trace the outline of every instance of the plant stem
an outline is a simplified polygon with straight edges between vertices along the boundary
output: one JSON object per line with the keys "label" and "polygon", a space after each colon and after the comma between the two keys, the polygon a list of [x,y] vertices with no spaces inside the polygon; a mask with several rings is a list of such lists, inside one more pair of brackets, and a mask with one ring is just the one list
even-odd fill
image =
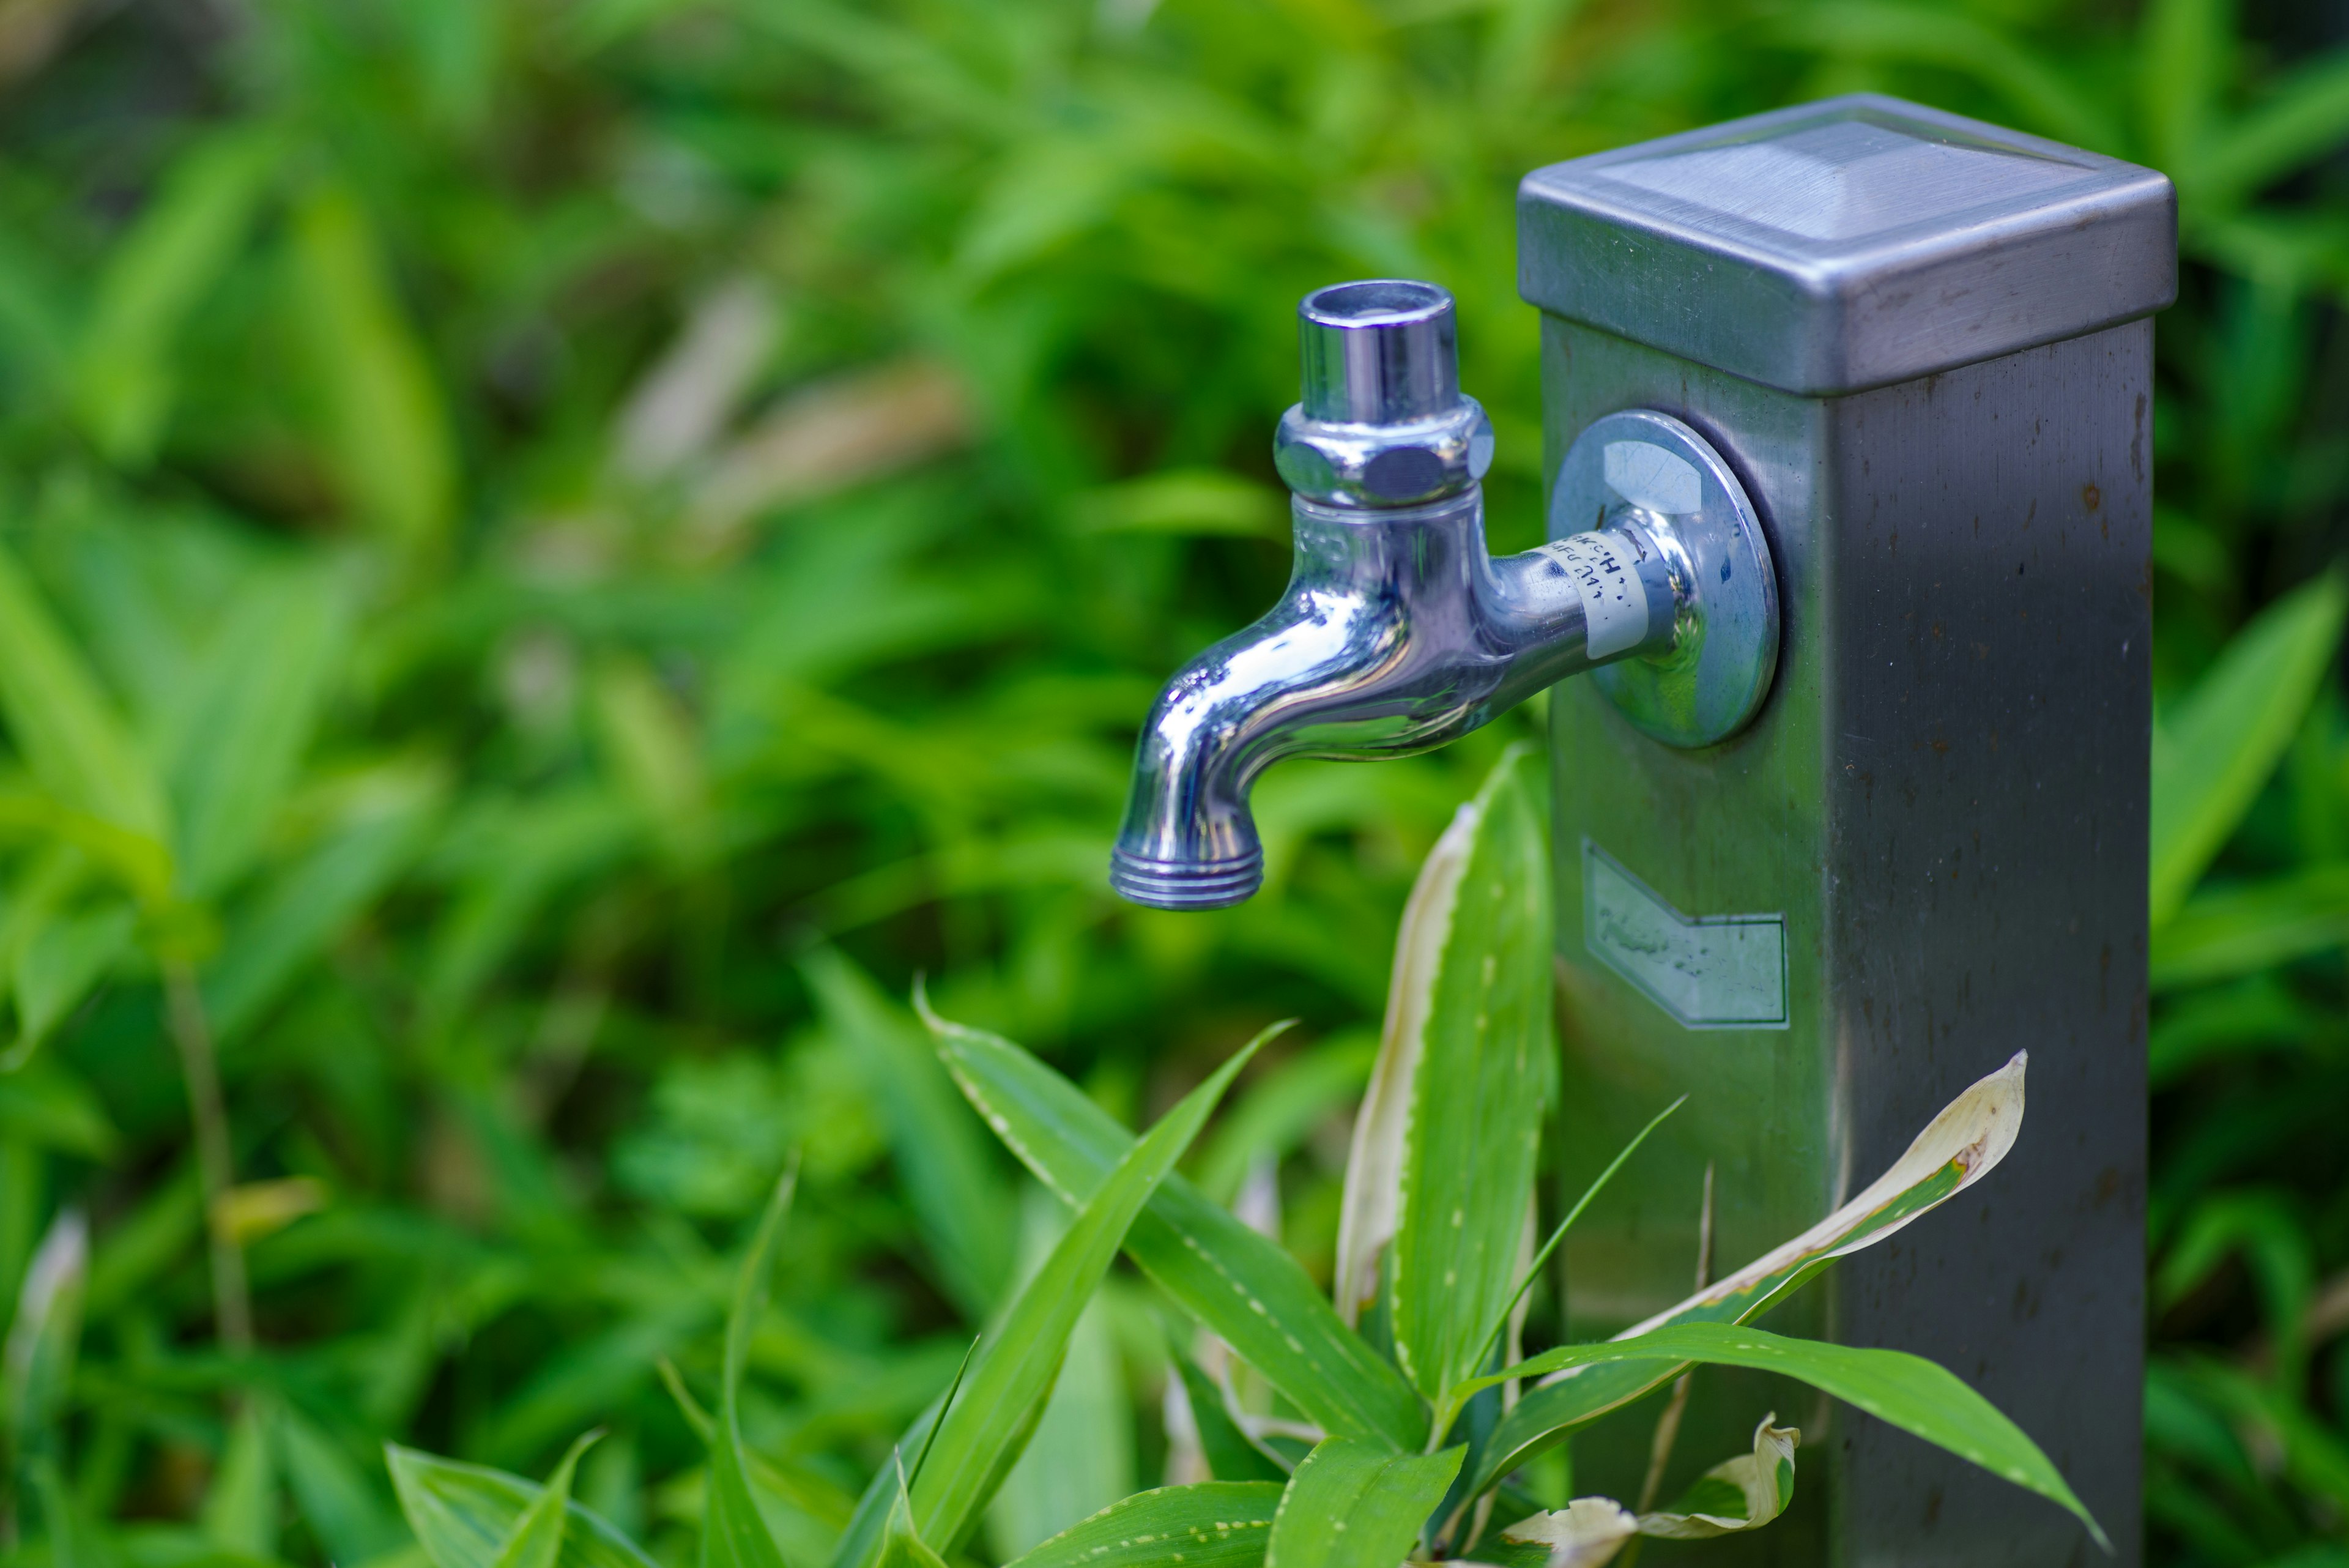
{"label": "plant stem", "polygon": [[191,1112],[208,1244],[217,1341],[229,1351],[242,1353],[253,1346],[251,1301],[241,1245],[222,1227],[225,1198],[233,1183],[232,1142],[210,1026],[194,977],[184,962],[171,961],[164,968],[170,1031],[179,1054]]}

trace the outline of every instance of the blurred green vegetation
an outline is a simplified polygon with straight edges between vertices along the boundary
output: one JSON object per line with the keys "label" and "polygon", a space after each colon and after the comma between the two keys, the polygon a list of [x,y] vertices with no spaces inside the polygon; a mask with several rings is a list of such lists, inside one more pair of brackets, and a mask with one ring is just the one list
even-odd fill
{"label": "blurred green vegetation", "polygon": [[[1465,379],[1499,424],[1495,545],[1532,542],[1538,472],[1533,313],[1514,297],[1514,182],[1537,163],[1831,91],[1878,88],[2158,165],[2181,189],[2184,297],[2160,323],[2156,659],[2174,851],[2158,870],[2149,1508],[2165,1563],[2340,1564],[2349,1535],[2349,716],[2333,661],[2339,596],[2322,586],[2237,630],[2334,556],[2349,476],[2349,60],[2301,9],[2237,16],[2220,0],[1925,5],[1833,0],[0,0],[0,954],[13,1072],[0,1078],[0,1307],[6,1340],[0,1525],[58,1568],[409,1560],[379,1452],[385,1438],[539,1475],[591,1423],[579,1498],[673,1560],[692,1550],[702,1451],[656,1368],[708,1395],[735,1252],[792,1147],[803,1189],[741,1407],[778,1532],[807,1562],[1054,1221],[956,1097],[899,1000],[920,972],[943,1009],[1037,1047],[1133,1126],[1276,1016],[1300,1015],[1192,1168],[1327,1267],[1343,1150],[1330,1128],[1359,1085],[1410,871],[1526,713],[1431,758],[1370,768],[1288,763],[1261,787],[1268,894],[1211,917],[1157,917],[1112,904],[1101,877],[1134,725],[1164,671],[1270,601],[1287,565],[1268,432],[1293,392],[1293,299],[1342,275],[1425,275],[1459,296]],[[1164,1338],[1156,1305],[1123,1274],[1085,1320],[1037,1449],[988,1521],[1001,1553],[1160,1473]]]}

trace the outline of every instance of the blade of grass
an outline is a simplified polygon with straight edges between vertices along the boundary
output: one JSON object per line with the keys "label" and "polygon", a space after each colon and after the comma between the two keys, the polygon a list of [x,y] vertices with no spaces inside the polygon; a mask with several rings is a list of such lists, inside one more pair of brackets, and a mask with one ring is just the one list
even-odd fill
{"label": "blade of grass", "polygon": [[1198,1133],[1231,1081],[1255,1052],[1245,1048],[1172,1110],[1109,1172],[982,1348],[961,1399],[941,1416],[921,1478],[912,1490],[914,1522],[923,1540],[944,1552],[957,1550],[1003,1470],[1015,1459],[1048,1392],[1076,1321],[1124,1241],[1128,1229]]}
{"label": "blade of grass", "polygon": [[[1169,1177],[1128,1233],[1125,1249],[1140,1267],[1325,1430],[1379,1438],[1400,1449],[1418,1449],[1426,1437],[1426,1408],[1397,1370],[1345,1325],[1296,1260],[1176,1177]],[[1010,1042],[935,1018],[917,1000],[947,1063],[965,1094],[1010,1150],[1065,1204],[1083,1202],[1132,1146],[1131,1136],[1071,1083]]]}

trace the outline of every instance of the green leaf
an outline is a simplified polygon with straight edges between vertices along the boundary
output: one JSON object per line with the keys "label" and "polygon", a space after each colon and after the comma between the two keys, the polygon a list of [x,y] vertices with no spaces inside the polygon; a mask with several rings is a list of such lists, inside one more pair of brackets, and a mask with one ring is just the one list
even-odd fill
{"label": "green leaf", "polygon": [[991,1163],[985,1132],[955,1088],[918,1022],[878,989],[867,975],[830,947],[817,947],[802,957],[801,967],[827,1031],[846,1044],[864,1084],[868,1102],[889,1133],[893,1164],[917,1220],[927,1253],[937,1261],[957,1304],[975,1320],[997,1303],[1011,1274],[1011,1194]]}
{"label": "green leaf", "polygon": [[399,1545],[399,1526],[370,1474],[340,1442],[290,1406],[277,1405],[270,1423],[279,1463],[300,1513],[330,1560],[340,1563],[367,1563]]}
{"label": "green leaf", "polygon": [[1221,470],[1178,468],[1082,493],[1070,501],[1070,525],[1077,533],[1138,533],[1287,539],[1288,525],[1288,498],[1276,489]]}
{"label": "green leaf", "polygon": [[[1126,1251],[1159,1285],[1274,1384],[1310,1420],[1330,1432],[1377,1438],[1405,1449],[1423,1446],[1428,1413],[1411,1386],[1342,1322],[1295,1260],[1175,1176],[1166,1179],[1127,1236]],[[1015,1156],[1066,1204],[1082,1203],[1133,1146],[1130,1136],[1073,1085],[1009,1041],[928,1016],[941,1054],[965,1094]]]}
{"label": "green leaf", "polygon": [[1299,1465],[1279,1501],[1266,1553],[1266,1568],[1392,1568],[1419,1547],[1423,1529],[1460,1470],[1467,1449],[1459,1446],[1428,1455],[1401,1455],[1377,1442],[1343,1437],[1328,1438],[1317,1445]]}
{"label": "green leaf", "polygon": [[262,576],[232,605],[176,719],[179,736],[171,782],[177,806],[181,869],[189,893],[207,898],[223,889],[248,867],[273,820],[313,732],[336,667],[344,615],[339,590],[330,577],[313,572],[272,572]]}
{"label": "green leaf", "polygon": [[282,155],[281,140],[270,128],[242,127],[205,138],[174,161],[157,193],[106,262],[72,366],[72,400],[81,423],[101,452],[117,463],[142,464],[154,452],[176,390],[170,354],[184,320],[243,245]]}
{"label": "green leaf", "polygon": [[603,1434],[598,1430],[583,1434],[568,1449],[542,1491],[524,1511],[492,1563],[492,1568],[557,1568],[565,1531],[573,1480],[580,1458]]}
{"label": "green leaf", "polygon": [[1901,1352],[1787,1338],[1740,1324],[1688,1321],[1604,1344],[1560,1347],[1479,1381],[1487,1386],[1507,1378],[1564,1374],[1570,1378],[1581,1368],[1631,1363],[1666,1363],[1669,1376],[1690,1364],[1736,1366],[1793,1376],[2065,1508],[2086,1526],[2100,1546],[2110,1552],[2109,1541],[2050,1460],[2021,1429],[1961,1379],[1928,1359]]}
{"label": "green leaf", "polygon": [[[147,758],[140,752],[96,680],[13,556],[0,546],[0,711],[5,711],[12,740],[36,779],[60,803],[160,846],[169,843],[163,791]],[[160,889],[141,888],[142,895],[159,897]]]}
{"label": "green leaf", "polygon": [[232,1424],[227,1445],[214,1471],[198,1520],[206,1541],[222,1550],[265,1561],[276,1556],[280,1501],[263,1401],[249,1398]]}
{"label": "green leaf", "polygon": [[2166,166],[2182,165],[2193,158],[2219,106],[2219,93],[2230,67],[2231,28],[2227,0],[2151,0],[2143,12],[2137,77],[2142,120],[2154,157]]}
{"label": "green leaf", "polygon": [[1250,1568],[1263,1561],[1269,1530],[1283,1488],[1273,1481],[1217,1481],[1146,1490],[1116,1503],[1013,1560],[1006,1568]]}
{"label": "green leaf", "polygon": [[387,890],[419,853],[444,802],[447,783],[436,771],[396,765],[383,768],[367,782],[362,797],[342,821],[282,869],[274,870],[248,898],[239,900],[219,951],[202,973],[202,995],[215,1031],[224,1038],[233,1037],[261,1017],[306,964],[316,958]]}
{"label": "green leaf", "polygon": [[12,969],[19,1032],[16,1044],[0,1056],[0,1062],[8,1062],[36,1047],[87,995],[129,943],[137,916],[129,907],[118,906],[57,917],[43,922],[18,950]]}
{"label": "green leaf", "polygon": [[719,1409],[709,1446],[709,1478],[701,1537],[701,1568],[783,1568],[782,1554],[761,1516],[750,1488],[739,1421],[739,1392],[751,1339],[766,1304],[774,1247],[790,1208],[796,1183],[796,1163],[777,1186],[744,1258],[727,1322]]}
{"label": "green leaf", "polygon": [[[1693,1322],[1740,1324],[1756,1316],[1830,1266],[1834,1260],[1882,1241],[1980,1180],[2001,1162],[2019,1135],[2023,1115],[2027,1054],[2019,1053],[2007,1064],[1968,1087],[1935,1117],[1887,1172],[1820,1223],[1730,1275],[1619,1336],[1624,1340],[1673,1324]],[[1641,1397],[1675,1376],[1675,1370],[1636,1362],[1593,1365],[1571,1379],[1548,1382],[1526,1392],[1503,1418],[1480,1454],[1471,1492],[1480,1492],[1568,1430]],[[1454,1398],[1494,1379],[1485,1378],[1454,1390]]]}
{"label": "green leaf", "polygon": [[2197,878],[2226,842],[2288,748],[2323,679],[2340,638],[2349,593],[2340,574],[2328,574],[2311,582],[2265,609],[2240,632],[2157,734],[2153,758],[2150,837],[2150,923],[2157,931],[2177,914]]}
{"label": "green leaf", "polygon": [[1077,1211],[1068,1231],[985,1343],[957,1403],[946,1412],[913,1492],[915,1520],[923,1539],[943,1552],[957,1550],[1002,1471],[1018,1458],[1021,1426],[1032,1421],[1050,1386],[1076,1321],[1121,1247],[1129,1227],[1198,1133],[1226,1087],[1254,1052],[1253,1046],[1238,1053],[1133,1145]]}
{"label": "green leaf", "polygon": [[2349,944],[2349,865],[2314,865],[2263,881],[2201,890],[2152,935],[2149,950],[2149,984],[2156,992],[2245,976]]}
{"label": "green leaf", "polygon": [[1229,1411],[1224,1390],[1188,1357],[1174,1350],[1170,1356],[1182,1386],[1202,1453],[1212,1475],[1219,1480],[1287,1482],[1287,1472],[1247,1438]]}
{"label": "green leaf", "polygon": [[[544,1489],[523,1478],[486,1468],[456,1462],[388,1443],[385,1455],[401,1506],[417,1540],[436,1568],[491,1568],[522,1517]],[[575,1501],[568,1502],[559,1559],[560,1568],[657,1568],[651,1560],[616,1529]]]}
{"label": "green leaf", "polygon": [[[1430,1399],[1481,1369],[1489,1327],[1507,1310],[1535,1181],[1541,1123],[1556,1090],[1548,860],[1539,809],[1526,783],[1530,753],[1513,747],[1432,852],[1400,937],[1386,1030],[1369,1101],[1350,1165],[1347,1216],[1392,1211],[1393,1264],[1387,1276],[1396,1358]],[[1347,1256],[1356,1268],[1375,1268],[1381,1238],[1367,1216]],[[1392,1191],[1356,1209],[1356,1175]],[[1392,1132],[1400,1134],[1400,1151],[1391,1160],[1377,1151]]]}
{"label": "green leaf", "polygon": [[118,1145],[119,1137],[94,1089],[62,1065],[51,1060],[0,1076],[0,1137],[19,1138],[36,1147],[49,1147],[95,1159],[105,1159]]}
{"label": "green leaf", "polygon": [[2308,164],[2335,153],[2349,136],[2349,50],[2339,50],[2308,64],[2266,91],[2258,102],[2225,129],[2209,137],[2176,169],[2181,185],[2187,186],[2190,202],[2215,205],[2240,201]]}
{"label": "green leaf", "polygon": [[[1015,1556],[1134,1490],[1134,1409],[1115,1342],[1109,1300],[1097,1294],[1075,1322],[1063,1362],[1034,1429],[1017,1461],[1006,1471],[987,1509],[988,1537],[999,1560]],[[1031,1187],[1036,1203],[1048,1206],[1055,1221],[1064,1213],[1055,1200]]]}
{"label": "green leaf", "polygon": [[675,867],[690,870],[704,864],[715,844],[709,783],[702,763],[700,738],[693,718],[641,659],[613,658],[597,669],[592,683],[592,707],[602,753],[619,790],[636,807],[647,834]]}
{"label": "green leaf", "polygon": [[441,547],[454,515],[456,472],[447,416],[429,364],[392,290],[373,230],[352,193],[337,185],[324,183],[297,203],[291,228],[294,305],[322,406],[327,444],[343,500],[361,519],[412,556],[430,556]]}

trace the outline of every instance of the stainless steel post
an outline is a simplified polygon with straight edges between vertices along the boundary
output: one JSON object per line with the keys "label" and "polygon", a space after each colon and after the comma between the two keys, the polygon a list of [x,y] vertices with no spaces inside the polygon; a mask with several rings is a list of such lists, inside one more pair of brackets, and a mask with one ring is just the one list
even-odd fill
{"label": "stainless steel post", "polygon": [[[1557,687],[1552,701],[1570,1188],[1594,1172],[1657,1107],[1682,1091],[1694,1098],[1569,1241],[1577,1333],[1609,1333],[1688,1293],[1706,1162],[1716,1161],[1716,1258],[1732,1268],[1814,1221],[1884,1166],[1956,1090],[2028,1046],[2030,1106],[2019,1147],[1979,1193],[1838,1269],[1787,1310],[1786,1327],[1930,1355],[1982,1389],[2048,1449],[2134,1564],[2139,1559],[2151,320],[2175,296],[2175,197],[2157,172],[1895,100],[1861,96],[1791,109],[1536,171],[1521,186],[1521,291],[1542,317],[1552,537],[1585,529],[1610,490],[1584,431],[1619,410],[1659,410],[1695,431],[1739,477],[1769,540],[1783,618],[1775,680],[1754,722],[1723,742],[1687,748],[1602,677]],[[1704,1370],[1679,1443],[1678,1480],[1738,1449],[1764,1408],[1803,1427],[1806,1501],[1785,1523],[1707,1554],[1737,1563],[2020,1565],[2091,1561],[2095,1550],[2062,1512],[1881,1425],[1762,1377]],[[1642,1466],[1584,1453],[1577,1489],[1631,1495]]]}

